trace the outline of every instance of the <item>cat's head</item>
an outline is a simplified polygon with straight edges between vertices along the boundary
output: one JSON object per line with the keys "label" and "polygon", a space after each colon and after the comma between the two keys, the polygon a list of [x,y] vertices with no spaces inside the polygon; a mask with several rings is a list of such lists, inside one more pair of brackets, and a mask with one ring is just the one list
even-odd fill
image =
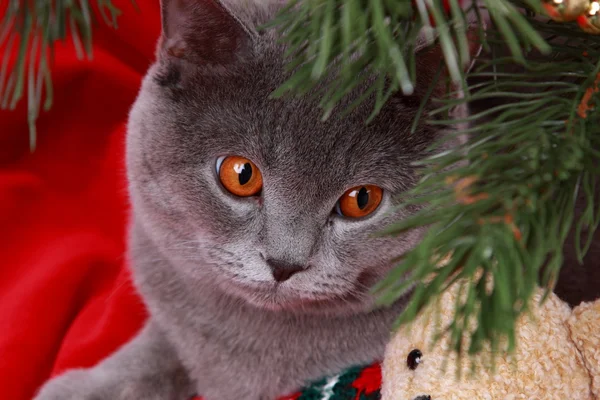
{"label": "cat's head", "polygon": [[[395,238],[373,236],[387,225],[407,215],[407,210],[392,212],[396,196],[416,184],[417,174],[411,163],[422,157],[426,148],[443,132],[434,126],[422,124],[414,135],[409,131],[427,84],[412,97],[394,96],[371,124],[364,124],[375,104],[372,97],[346,117],[336,112],[325,122],[315,96],[274,99],[269,95],[286,80],[284,50],[274,30],[258,33],[256,27],[272,17],[281,2],[238,1],[234,9],[217,0],[164,0],[163,5],[163,33],[157,49],[158,61],[150,68],[130,117],[128,137],[128,170],[136,224],[140,224],[169,261],[169,265],[188,280],[216,286],[261,308],[338,313],[370,307],[372,299],[367,290],[393,266],[391,260],[416,245],[421,233],[416,231]],[[429,49],[419,55],[419,79],[423,82],[433,79],[441,52]],[[350,96],[339,107],[340,112],[356,98]]]}

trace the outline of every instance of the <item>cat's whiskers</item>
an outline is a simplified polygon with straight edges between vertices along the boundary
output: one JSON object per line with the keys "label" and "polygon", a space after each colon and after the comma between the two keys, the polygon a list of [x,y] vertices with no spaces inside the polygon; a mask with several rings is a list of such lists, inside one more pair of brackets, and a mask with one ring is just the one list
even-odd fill
{"label": "cat's whiskers", "polygon": [[243,297],[249,302],[273,309],[289,308],[296,309],[301,312],[308,312],[316,306],[336,303],[351,307],[367,297],[369,288],[357,279],[351,279],[342,274],[328,275],[325,284],[312,290],[299,290],[295,288],[286,288],[286,295],[276,290],[272,292],[266,289],[266,281],[255,279],[243,273],[245,264],[232,252],[220,246],[216,246],[197,240],[183,240],[171,244],[166,248],[172,253],[171,260],[185,262],[194,262],[201,263],[203,267],[209,267],[218,272],[218,282]]}

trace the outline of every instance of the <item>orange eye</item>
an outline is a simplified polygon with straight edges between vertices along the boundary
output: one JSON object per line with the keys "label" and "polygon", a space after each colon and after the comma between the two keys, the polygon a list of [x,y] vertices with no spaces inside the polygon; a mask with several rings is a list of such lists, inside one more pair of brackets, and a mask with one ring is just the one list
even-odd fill
{"label": "orange eye", "polygon": [[244,197],[254,196],[261,192],[262,186],[262,176],[260,171],[253,162],[246,158],[238,156],[230,156],[226,157],[219,157],[216,164],[217,173],[222,184],[228,191],[237,196]]}
{"label": "orange eye", "polygon": [[338,202],[336,209],[339,215],[352,218],[360,218],[368,215],[375,211],[381,202],[383,195],[383,190],[379,187],[372,185],[356,186],[345,192]]}

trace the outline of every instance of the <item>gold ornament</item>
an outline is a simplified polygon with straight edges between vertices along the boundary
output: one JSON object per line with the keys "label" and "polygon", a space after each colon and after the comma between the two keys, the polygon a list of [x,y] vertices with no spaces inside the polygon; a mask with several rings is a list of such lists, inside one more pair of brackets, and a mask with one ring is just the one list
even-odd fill
{"label": "gold ornament", "polygon": [[563,22],[566,21],[573,21],[589,10],[590,4],[590,0],[543,0],[542,4],[548,15],[555,21]]}
{"label": "gold ornament", "polygon": [[581,15],[577,20],[577,22],[581,29],[589,33],[594,34],[600,34],[600,1],[594,0],[590,4],[586,12]]}

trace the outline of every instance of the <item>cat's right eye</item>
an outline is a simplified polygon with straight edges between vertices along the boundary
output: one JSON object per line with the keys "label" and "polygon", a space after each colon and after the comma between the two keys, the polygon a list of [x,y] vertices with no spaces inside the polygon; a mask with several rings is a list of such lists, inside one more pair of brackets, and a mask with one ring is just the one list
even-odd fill
{"label": "cat's right eye", "polygon": [[339,215],[350,218],[361,218],[370,214],[376,210],[381,202],[383,197],[383,191],[380,187],[372,185],[365,185],[352,188],[345,192],[343,196],[338,201],[335,210]]}
{"label": "cat's right eye", "polygon": [[260,171],[253,162],[246,158],[239,156],[222,156],[217,159],[216,166],[216,171],[222,186],[231,193],[240,197],[245,197],[256,196],[261,192],[262,186],[262,175]]}

